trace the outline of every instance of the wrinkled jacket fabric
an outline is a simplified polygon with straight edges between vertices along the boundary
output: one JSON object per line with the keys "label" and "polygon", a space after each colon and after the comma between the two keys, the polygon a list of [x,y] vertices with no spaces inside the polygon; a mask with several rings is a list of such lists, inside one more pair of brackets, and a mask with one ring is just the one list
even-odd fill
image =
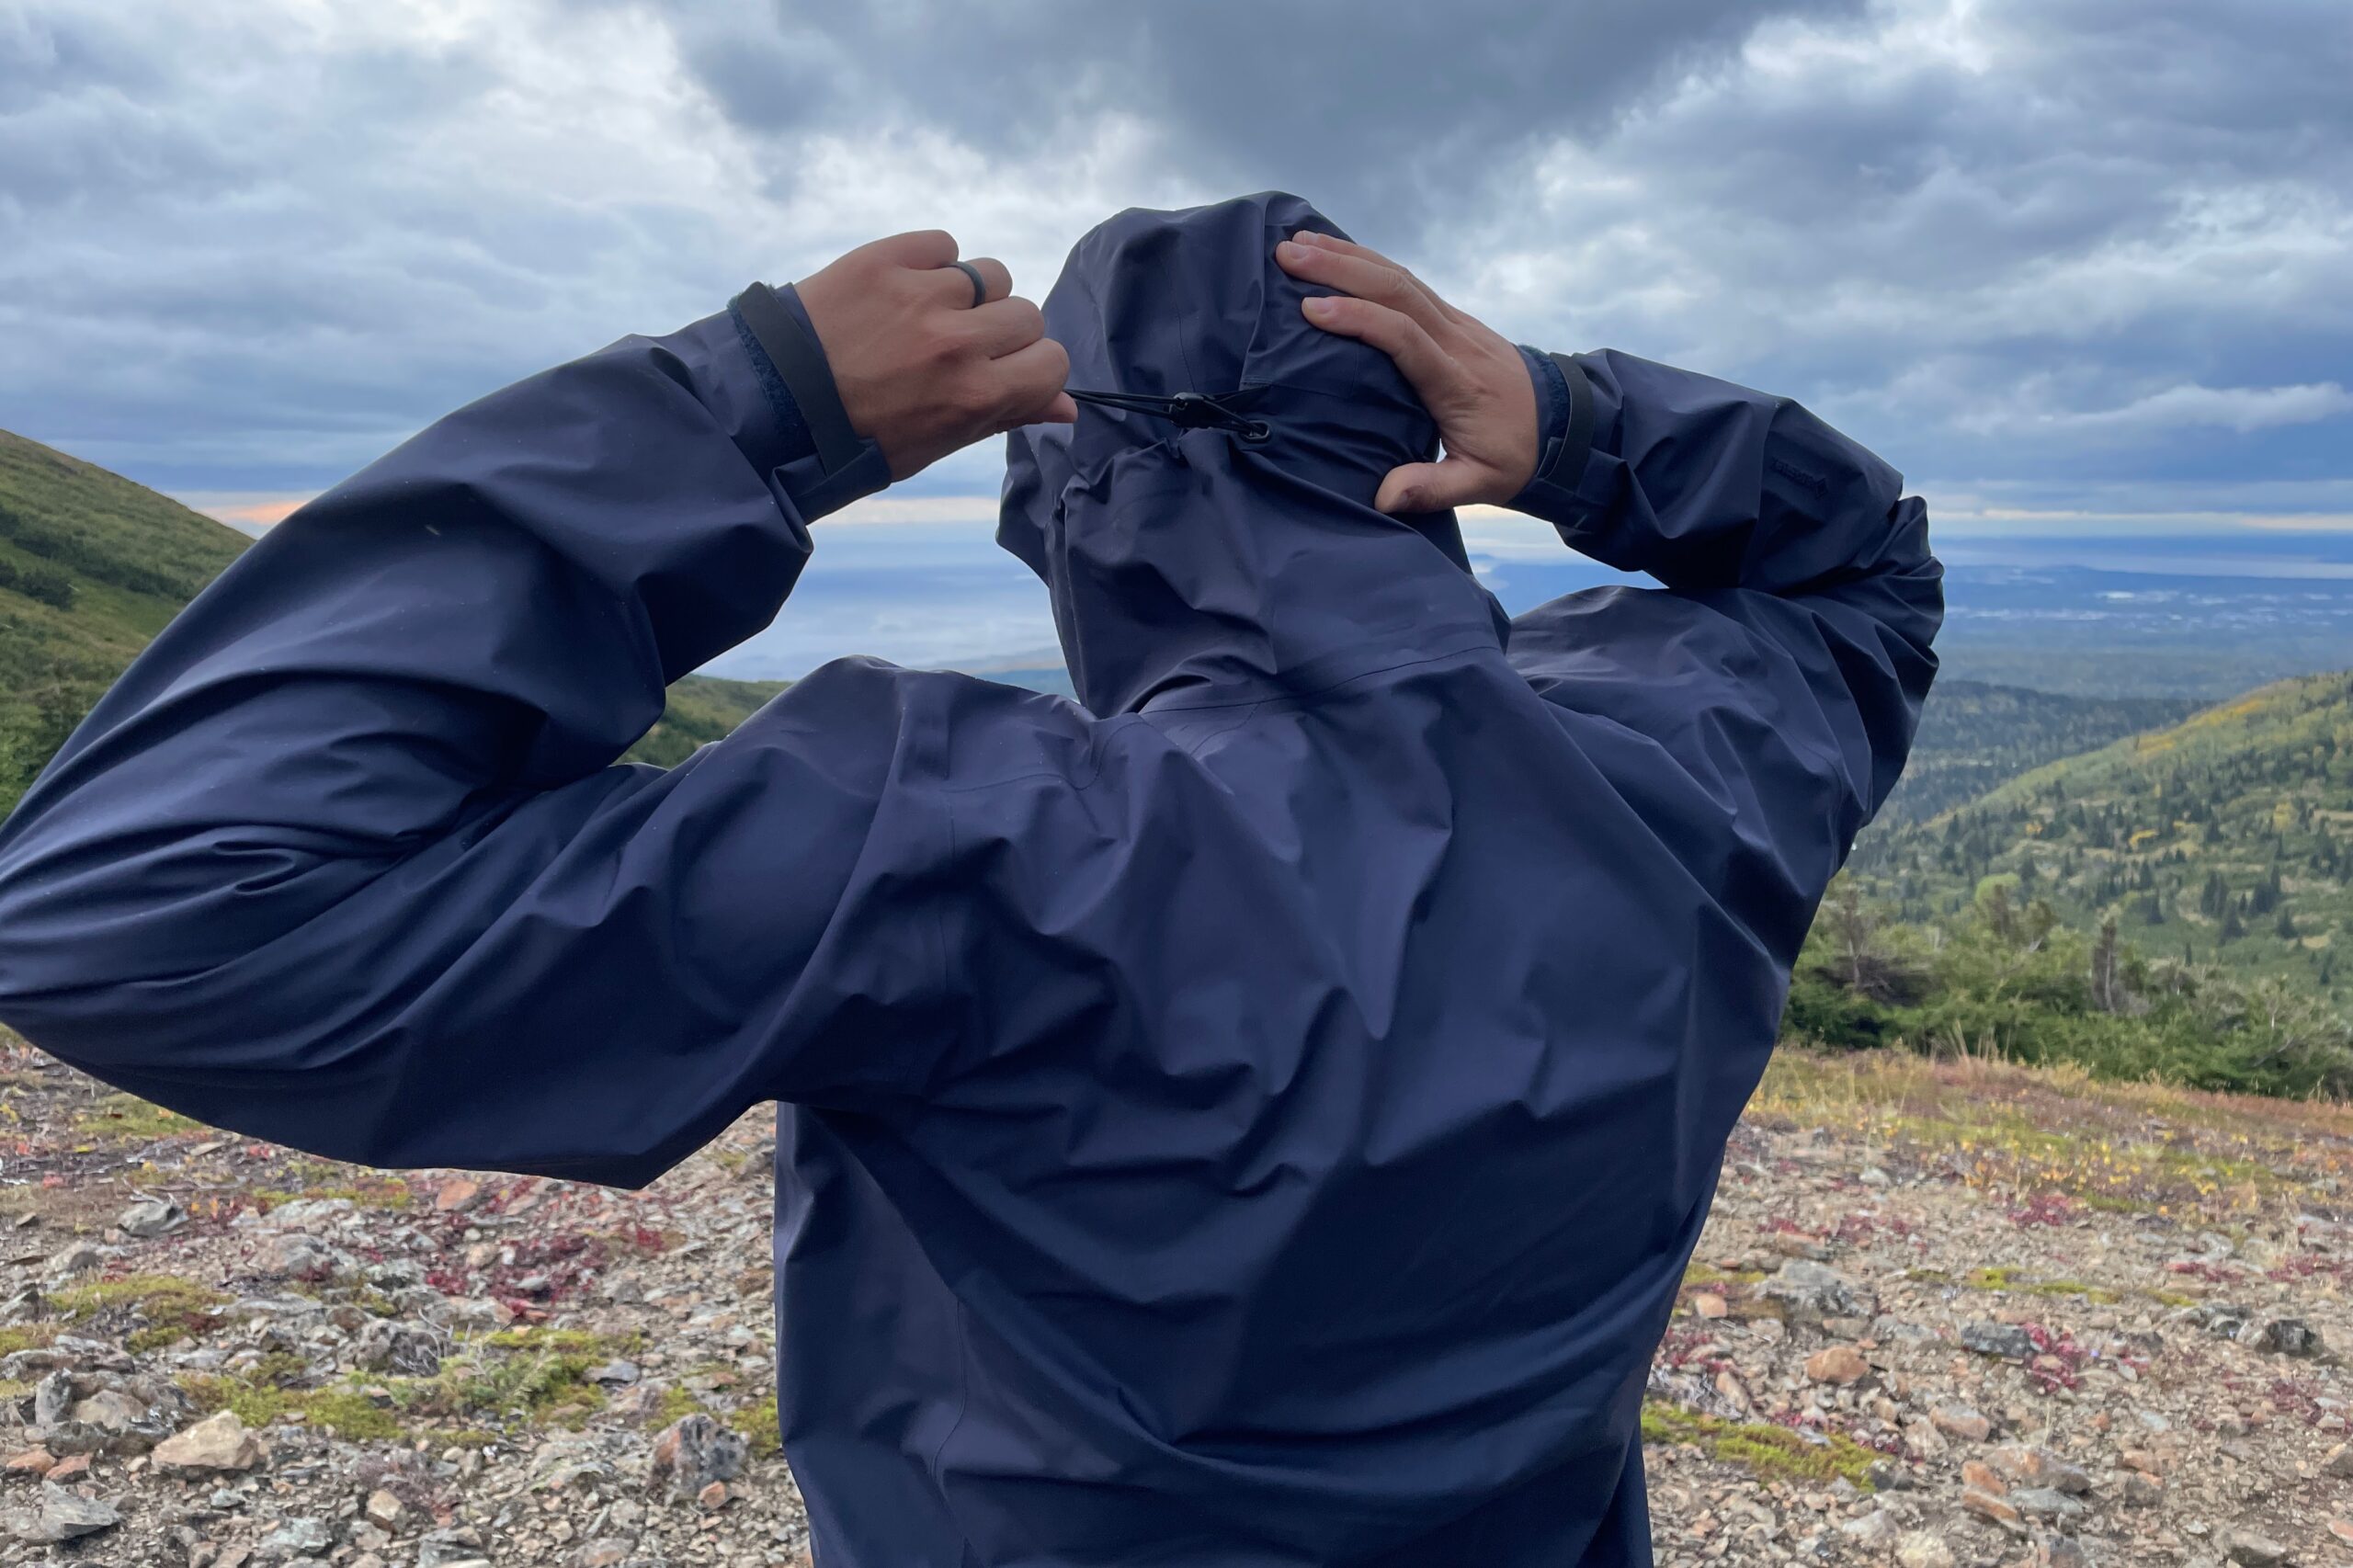
{"label": "wrinkled jacket fabric", "polygon": [[826,665],[675,769],[616,765],[675,680],[774,616],[813,548],[757,356],[728,315],[609,347],[456,412],[272,529],[135,662],[0,832],[0,1017],[67,1062],[190,1116],[335,1158],[643,1184],[758,1102],[777,1099],[780,1423],[824,1567],[1648,1563],[1638,1403],[1733,1123],[1765,1064],[1799,945],[1828,881],[1898,775],[1933,668],[1941,574],[1896,472],[1790,402],[1609,351],[1563,357],[1578,413],[1519,500],[1579,551],[1661,585],[1583,591],[1507,620],[1469,572],[1452,517],[1382,517],[1370,505],[1382,471],[1434,449],[1430,420],[1382,355],[1309,326],[1272,245],[1317,213],[1277,193],[1172,213],[1127,211],[1082,240],[1043,308],[1079,387],[1233,394],[1273,428],[1265,443],[1098,410],[1009,437],[1000,538],[1045,581],[1081,702],[855,657]]}

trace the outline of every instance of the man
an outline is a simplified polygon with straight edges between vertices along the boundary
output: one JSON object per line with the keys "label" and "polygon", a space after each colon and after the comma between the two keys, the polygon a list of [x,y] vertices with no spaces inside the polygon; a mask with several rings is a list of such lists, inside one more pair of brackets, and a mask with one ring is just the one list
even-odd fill
{"label": "man", "polygon": [[[780,1424],[825,1567],[1647,1563],[1637,1407],[1732,1125],[1768,1059],[1793,960],[1825,884],[1898,776],[1933,669],[1942,574],[1897,474],[1790,403],[1620,355],[1519,351],[1289,195],[1267,194],[1177,212],[1125,211],[1080,241],[1040,314],[941,233],[898,235],[664,338],[629,338],[453,414],[276,528],[165,631],[101,703],[0,834],[0,1016],[69,1062],[193,1117],[338,1158],[643,1184],[761,1100],[778,1099]],[[1011,429],[999,537],[1045,580],[1082,706],[952,675],[839,660],[669,772],[615,765],[677,678],[767,622],[810,553],[813,518],[988,431]],[[1580,592],[1509,620],[1472,576],[1449,507],[1477,501],[1535,512],[1580,551],[1663,584]]]}

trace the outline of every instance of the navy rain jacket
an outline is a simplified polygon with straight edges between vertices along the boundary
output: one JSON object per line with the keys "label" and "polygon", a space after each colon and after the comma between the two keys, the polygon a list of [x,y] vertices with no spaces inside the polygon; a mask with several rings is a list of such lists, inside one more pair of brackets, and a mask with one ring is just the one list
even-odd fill
{"label": "navy rain jacket", "polygon": [[1852,837],[1896,781],[1933,669],[1942,574],[1897,473],[1792,403],[1610,351],[1563,357],[1572,414],[1520,501],[1581,551],[1662,584],[1582,591],[1509,620],[1470,574],[1451,515],[1385,518],[1369,505],[1385,469],[1433,451],[1431,421],[1383,355],[1308,325],[1273,244],[1319,214],[1273,193],[1177,212],[1124,211],[1079,243],[1044,308],[1080,387],[1240,394],[1270,438],[1097,410],[1010,437],[1000,538],[1045,580],[1081,703],[858,657],[830,664],[670,771],[614,761],[661,711],[665,686],[767,624],[810,555],[809,506],[879,483],[870,441],[855,462],[791,455],[790,409],[733,311],[539,374],[448,416],[272,529],[136,660],[0,832],[0,1016],[63,1060],[195,1118],[335,1158],[644,1184],[760,1101],[781,1101],[777,1244],[781,1427],[826,1568],[1648,1563],[1637,1409],[1733,1121],[1765,1065],[1802,937]]}

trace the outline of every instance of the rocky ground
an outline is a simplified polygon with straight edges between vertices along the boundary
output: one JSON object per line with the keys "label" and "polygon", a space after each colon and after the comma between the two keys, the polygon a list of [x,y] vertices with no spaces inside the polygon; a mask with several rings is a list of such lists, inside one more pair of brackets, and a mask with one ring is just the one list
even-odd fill
{"label": "rocky ground", "polygon": [[[0,1565],[89,1562],[221,1568],[808,1563],[805,1519],[774,1437],[767,1235],[771,1124],[755,1117],[642,1194],[462,1174],[363,1172],[211,1131],[108,1091],[20,1047],[0,1046]],[[1790,1056],[1779,1062],[1732,1147],[1717,1207],[1656,1365],[1645,1424],[1662,1563],[2353,1564],[2353,1381],[2347,1281],[2353,1273],[2353,1110],[2109,1085],[1989,1065]]]}

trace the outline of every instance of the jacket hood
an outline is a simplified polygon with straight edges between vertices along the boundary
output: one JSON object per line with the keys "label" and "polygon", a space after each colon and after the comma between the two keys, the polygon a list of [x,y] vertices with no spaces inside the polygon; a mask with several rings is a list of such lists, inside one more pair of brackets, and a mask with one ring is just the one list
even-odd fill
{"label": "jacket hood", "polygon": [[1043,306],[1046,331],[1068,350],[1072,388],[1156,395],[1207,393],[1267,425],[1263,442],[1219,428],[1183,429],[1152,415],[1082,404],[1075,426],[1028,426],[1011,432],[997,538],[1049,585],[1062,646],[1080,699],[1097,714],[1297,696],[1380,667],[1504,636],[1505,617],[1472,577],[1452,512],[1387,517],[1370,505],[1388,469],[1437,455],[1436,425],[1385,353],[1313,326],[1300,309],[1312,291],[1275,264],[1275,244],[1302,227],[1347,237],[1304,199],[1267,192],[1178,210],[1127,210],[1089,233],[1076,244]]}

